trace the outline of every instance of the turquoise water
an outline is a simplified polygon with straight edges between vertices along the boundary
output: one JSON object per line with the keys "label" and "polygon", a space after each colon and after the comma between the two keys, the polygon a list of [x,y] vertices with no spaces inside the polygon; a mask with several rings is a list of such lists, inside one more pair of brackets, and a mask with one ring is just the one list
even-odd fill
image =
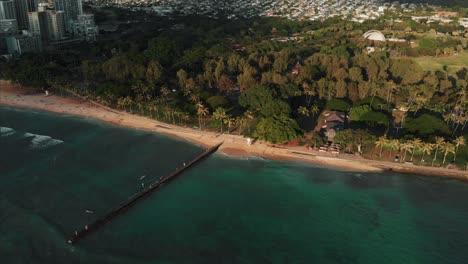
{"label": "turquoise water", "polygon": [[391,173],[350,173],[297,163],[286,163],[255,159],[233,159],[220,155],[210,157],[97,232],[75,245],[69,245],[66,241],[72,233],[141,189],[152,180],[166,174],[204,150],[193,145],[147,132],[110,126],[90,119],[26,110],[0,107],[0,212],[0,263],[250,263],[468,263],[468,183],[450,179]]}

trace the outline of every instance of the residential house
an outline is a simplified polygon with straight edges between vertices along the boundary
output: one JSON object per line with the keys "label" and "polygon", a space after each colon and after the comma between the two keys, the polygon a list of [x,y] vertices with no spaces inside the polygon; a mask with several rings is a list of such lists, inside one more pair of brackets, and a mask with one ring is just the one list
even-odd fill
{"label": "residential house", "polygon": [[291,73],[294,75],[298,75],[302,67],[300,63],[298,61],[297,63],[294,68],[293,68]]}
{"label": "residential house", "polygon": [[344,112],[336,111],[324,111],[323,114],[325,118],[324,119],[324,123],[322,127],[323,130],[324,128],[324,134],[329,142],[333,142],[334,137],[336,133],[344,129],[344,124],[346,119],[346,115]]}

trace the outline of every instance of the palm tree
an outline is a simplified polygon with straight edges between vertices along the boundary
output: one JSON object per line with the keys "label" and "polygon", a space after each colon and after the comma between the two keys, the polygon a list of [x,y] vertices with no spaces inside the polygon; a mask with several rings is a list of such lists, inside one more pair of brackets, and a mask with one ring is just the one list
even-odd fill
{"label": "palm tree", "polygon": [[430,155],[432,150],[433,150],[434,145],[430,143],[427,143],[423,142],[420,147],[420,149],[422,153],[421,162],[424,162],[424,155],[426,154]]}
{"label": "palm tree", "polygon": [[318,114],[320,110],[317,104],[313,104],[310,108],[310,114],[311,112],[313,116],[317,115]]}
{"label": "palm tree", "polygon": [[170,120],[170,116],[169,111],[170,109],[166,106],[162,106],[161,111],[163,115],[163,119],[161,119],[165,122],[169,122]]}
{"label": "palm tree", "polygon": [[397,139],[393,139],[388,141],[388,146],[390,150],[390,158],[392,158],[392,151],[395,150],[399,149],[400,145],[400,143]]}
{"label": "palm tree", "polygon": [[300,106],[297,111],[298,113],[304,115],[308,117],[309,115],[309,109],[306,108],[308,107]]}
{"label": "palm tree", "polygon": [[421,150],[421,148],[423,143],[420,138],[416,138],[410,141],[410,142],[412,146],[412,153],[410,161],[412,162],[413,160],[414,155],[416,151],[416,149]]}
{"label": "palm tree", "polygon": [[404,152],[403,158],[401,159],[401,163],[405,162],[406,160],[406,156],[409,149],[410,152],[413,146],[409,141],[405,141],[407,142],[400,143],[401,150],[405,151]]}
{"label": "palm tree", "polygon": [[248,133],[250,133],[250,120],[253,120],[254,118],[254,113],[252,111],[248,110],[244,112],[244,116],[246,119],[246,124],[248,129]]}
{"label": "palm tree", "polygon": [[175,124],[175,117],[177,110],[176,110],[172,108],[170,108],[170,114],[172,118],[172,123]]}
{"label": "palm tree", "polygon": [[449,127],[450,125],[450,124],[453,120],[454,122],[454,114],[452,113],[446,113],[448,114],[443,114],[443,118],[445,122],[446,122]]}
{"label": "palm tree", "polygon": [[392,139],[387,142],[387,145],[390,150],[390,156],[388,157],[392,158],[392,151],[396,150],[400,148],[400,141],[399,141],[396,139]]}
{"label": "palm tree", "polygon": [[137,105],[139,109],[140,113],[140,115],[144,115],[144,113],[142,113],[143,111],[142,112],[143,106],[139,101],[137,104]]}
{"label": "palm tree", "polygon": [[465,115],[463,118],[462,123],[463,121],[463,125],[462,130],[464,130],[466,125],[468,121],[468,115]]}
{"label": "palm tree", "polygon": [[162,87],[160,91],[161,91],[161,94],[163,102],[165,102],[167,105],[168,99],[168,97],[171,91],[166,87]]}
{"label": "palm tree", "polygon": [[456,160],[456,155],[460,146],[464,146],[465,144],[465,138],[462,136],[457,137],[454,141],[455,146],[454,161]]}
{"label": "palm tree", "polygon": [[308,105],[310,105],[312,97],[313,96],[316,94],[313,88],[306,82],[305,81],[302,85],[304,92],[304,93],[306,96],[306,100]]}
{"label": "palm tree", "polygon": [[431,164],[431,166],[433,166],[435,161],[436,161],[437,157],[438,151],[440,147],[445,141],[446,140],[442,137],[436,137],[436,143],[434,144],[435,154],[434,158]]}
{"label": "palm tree", "polygon": [[455,115],[453,119],[454,122],[451,128],[452,130],[452,134],[450,135],[454,136],[459,126],[462,122],[463,117],[459,115]]}
{"label": "palm tree", "polygon": [[199,130],[203,129],[202,128],[202,122],[201,124],[202,117],[204,117],[209,113],[207,108],[199,101],[196,105],[198,118],[199,124]]}
{"label": "palm tree", "polygon": [[388,138],[387,140],[386,136],[382,136],[380,137],[379,137],[377,141],[375,143],[377,147],[380,147],[379,158],[382,157],[382,153],[384,146],[386,146],[388,143]]}
{"label": "palm tree", "polygon": [[149,114],[147,115],[151,118],[153,118],[152,109],[152,105],[148,104],[146,105],[145,106],[145,112]]}
{"label": "palm tree", "polygon": [[119,97],[117,100],[117,106],[120,110],[121,109],[125,108],[125,98]]}
{"label": "palm tree", "polygon": [[224,120],[227,116],[226,112],[222,107],[218,107],[213,114],[213,118],[220,121],[221,131],[222,134],[223,132],[223,122]]}
{"label": "palm tree", "polygon": [[444,156],[442,164],[443,166],[446,160],[446,157],[448,153],[455,153],[455,145],[453,145],[453,144],[449,142],[444,142],[446,143],[443,143],[441,147],[444,151]]}
{"label": "palm tree", "polygon": [[159,119],[160,115],[159,114],[160,107],[156,105],[153,105],[152,108],[154,112],[155,110],[155,118],[158,119]]}
{"label": "palm tree", "polygon": [[224,125],[225,123],[228,127],[228,133],[230,133],[231,128],[234,124],[235,126],[236,120],[236,119],[231,117],[230,115],[227,115],[225,119],[224,120]]}
{"label": "palm tree", "polygon": [[177,110],[174,111],[174,116],[177,117],[177,118],[179,122],[180,125],[182,122],[182,118],[184,115],[185,114],[181,111]]}
{"label": "palm tree", "polygon": [[239,136],[241,133],[243,128],[247,123],[248,121],[246,117],[244,116],[240,116],[236,118],[235,117],[235,122],[238,127],[239,127],[238,134]]}
{"label": "palm tree", "polygon": [[196,103],[196,102],[200,101],[200,99],[198,95],[196,94],[190,94],[189,96],[189,100],[192,102]]}
{"label": "palm tree", "polygon": [[128,96],[124,98],[124,100],[125,106],[129,106],[130,113],[134,112],[132,111],[132,107],[133,101],[131,97]]}

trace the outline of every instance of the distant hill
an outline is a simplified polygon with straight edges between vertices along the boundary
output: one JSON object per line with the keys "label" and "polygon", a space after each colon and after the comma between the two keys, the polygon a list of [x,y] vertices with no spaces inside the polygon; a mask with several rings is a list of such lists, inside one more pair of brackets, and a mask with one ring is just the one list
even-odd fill
{"label": "distant hill", "polygon": [[[451,6],[449,7],[458,6],[468,8],[468,0],[401,0],[400,3],[424,3],[442,6]],[[394,2],[394,0],[384,0],[384,2]]]}

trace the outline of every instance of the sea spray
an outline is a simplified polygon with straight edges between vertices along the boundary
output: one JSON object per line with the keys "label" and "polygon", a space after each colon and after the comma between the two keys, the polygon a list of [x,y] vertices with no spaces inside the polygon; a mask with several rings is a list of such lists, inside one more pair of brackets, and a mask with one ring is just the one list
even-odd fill
{"label": "sea spray", "polygon": [[0,136],[10,136],[14,134],[15,134],[16,131],[14,129],[7,127],[0,127]]}
{"label": "sea spray", "polygon": [[57,145],[63,143],[63,141],[57,139],[53,139],[52,137],[44,135],[41,135],[29,133],[25,133],[24,136],[27,137],[32,137],[30,148],[36,149],[40,149],[49,147]]}

